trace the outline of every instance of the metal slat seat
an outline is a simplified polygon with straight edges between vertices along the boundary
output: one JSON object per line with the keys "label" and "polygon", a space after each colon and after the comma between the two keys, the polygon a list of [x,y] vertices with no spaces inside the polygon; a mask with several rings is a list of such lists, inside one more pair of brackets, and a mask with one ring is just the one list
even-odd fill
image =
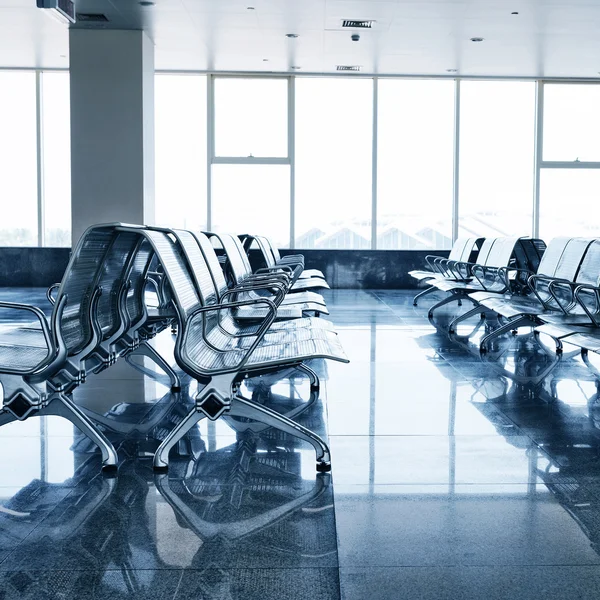
{"label": "metal slat seat", "polygon": [[[175,347],[175,357],[180,367],[199,382],[200,386],[193,409],[167,436],[155,454],[154,465],[158,469],[168,467],[168,451],[202,418],[216,419],[221,416],[242,417],[271,426],[311,443],[317,453],[317,469],[330,470],[329,448],[317,435],[265,406],[256,404],[239,395],[239,384],[246,376],[273,372],[301,364],[308,359],[323,358],[348,362],[337,339],[318,339],[314,337],[280,344],[271,344],[263,342],[275,315],[275,307],[269,299],[251,299],[246,301],[204,306],[197,290],[188,261],[180,246],[167,232],[149,228],[141,233],[151,244],[169,282],[178,316],[178,335]],[[240,349],[238,340],[225,334],[220,327],[219,312],[231,316],[231,309],[248,303],[265,305],[271,309],[271,315],[260,324],[255,334],[247,336]],[[216,344],[226,344],[222,349]]]}

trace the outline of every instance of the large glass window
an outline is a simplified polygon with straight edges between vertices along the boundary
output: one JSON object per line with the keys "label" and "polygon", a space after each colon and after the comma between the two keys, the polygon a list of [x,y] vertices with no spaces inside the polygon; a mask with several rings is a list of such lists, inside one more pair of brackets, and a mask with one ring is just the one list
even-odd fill
{"label": "large glass window", "polygon": [[71,247],[71,192],[70,169],[70,111],[69,74],[65,72],[44,72],[42,76],[42,133],[44,225],[44,245],[49,246]]}
{"label": "large glass window", "polygon": [[453,165],[454,141],[454,81],[442,80],[405,80],[383,79],[378,84],[377,249],[442,249],[452,247]]}
{"label": "large glass window", "polygon": [[157,75],[155,81],[155,171],[156,175],[155,188],[156,223],[160,225],[200,231],[206,229],[207,199],[206,153],[207,144],[206,121],[206,77],[193,75]]}
{"label": "large glass window", "polygon": [[36,74],[32,71],[21,72],[0,71],[0,194],[2,209],[2,221],[0,225],[0,245],[17,246],[33,246],[38,244],[37,194]]}
{"label": "large glass window", "polygon": [[565,236],[600,237],[600,170],[594,169],[542,169],[540,180],[540,237],[548,241],[554,237]]}
{"label": "large glass window", "polygon": [[320,78],[298,78],[296,82],[296,140],[295,245],[299,248],[371,248],[372,140],[373,83],[372,79]]}
{"label": "large glass window", "polygon": [[543,161],[600,161],[600,86],[584,84],[544,84],[544,104]]}
{"label": "large glass window", "polygon": [[289,243],[290,201],[290,167],[286,165],[254,165],[218,164],[212,166],[212,197],[213,203],[212,230],[216,232],[227,232],[235,234],[249,233],[267,235],[279,247],[287,247]]}
{"label": "large glass window", "polygon": [[535,120],[535,82],[465,81],[460,84],[461,88],[460,123],[459,236],[480,236],[487,237],[507,235],[531,235],[532,229]]}
{"label": "large glass window", "polygon": [[215,100],[215,157],[288,157],[287,117],[287,109],[288,80],[283,78],[275,79],[253,78],[215,78],[214,92]]}

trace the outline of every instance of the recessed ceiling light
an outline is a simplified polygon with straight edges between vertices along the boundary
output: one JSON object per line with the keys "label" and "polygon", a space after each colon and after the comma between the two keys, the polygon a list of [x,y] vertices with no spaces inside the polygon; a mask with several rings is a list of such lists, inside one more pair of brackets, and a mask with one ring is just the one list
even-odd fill
{"label": "recessed ceiling light", "polygon": [[484,41],[484,38],[480,37],[473,37],[469,39],[471,40],[469,41],[474,42],[480,42]]}
{"label": "recessed ceiling light", "polygon": [[449,68],[451,69],[446,69],[446,71],[450,73],[454,73],[457,72],[457,69],[455,69]]}
{"label": "recessed ceiling light", "polygon": [[251,6],[249,6],[248,5],[247,10],[255,10],[255,7]]}
{"label": "recessed ceiling light", "polygon": [[270,60],[267,58],[263,58],[263,60],[262,58],[263,62],[267,62]]}
{"label": "recessed ceiling light", "polygon": [[300,36],[297,34],[293,33],[289,33],[285,35],[287,36],[285,37],[290,38],[297,38]]}
{"label": "recessed ceiling light", "polygon": [[294,70],[299,70],[303,67],[299,66],[291,66],[290,68]]}
{"label": "recessed ceiling light", "polygon": [[519,12],[518,11],[515,11],[511,12],[511,15],[519,15]]}
{"label": "recessed ceiling light", "polygon": [[145,7],[154,6],[155,3],[151,1],[147,0],[142,0],[138,2],[139,5]]}

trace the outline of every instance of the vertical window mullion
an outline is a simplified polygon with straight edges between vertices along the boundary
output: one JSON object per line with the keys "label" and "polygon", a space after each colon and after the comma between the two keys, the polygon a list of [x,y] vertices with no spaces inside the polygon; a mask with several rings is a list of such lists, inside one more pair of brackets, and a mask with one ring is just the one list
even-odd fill
{"label": "vertical window mullion", "polygon": [[533,213],[532,234],[534,238],[539,237],[540,215],[540,193],[541,165],[543,158],[543,121],[544,99],[544,84],[540,79],[536,83],[536,105],[535,128],[534,163],[534,178]]}
{"label": "vertical window mullion", "polygon": [[36,151],[37,173],[37,246],[43,246],[45,241],[44,228],[44,205],[43,158],[43,141],[42,137],[43,133],[42,112],[42,74],[40,70],[36,70]]}
{"label": "vertical window mullion", "polygon": [[207,191],[207,216],[206,214],[207,231],[212,231],[212,169],[215,147],[215,142],[214,135],[215,131],[214,122],[214,76],[209,74],[207,77]]}
{"label": "vertical window mullion", "polygon": [[371,201],[372,205],[371,220],[371,249],[377,249],[377,199],[378,155],[378,77],[373,77],[373,86],[372,121],[373,125],[372,136],[372,186]]}
{"label": "vertical window mullion", "polygon": [[452,221],[452,242],[454,243],[458,237],[459,223],[459,188],[460,166],[460,80],[456,78],[455,83],[454,110],[454,155],[453,194]]}
{"label": "vertical window mullion", "polygon": [[295,245],[295,179],[295,77],[290,77],[288,81],[288,156],[290,167],[290,242],[289,247],[294,249]]}

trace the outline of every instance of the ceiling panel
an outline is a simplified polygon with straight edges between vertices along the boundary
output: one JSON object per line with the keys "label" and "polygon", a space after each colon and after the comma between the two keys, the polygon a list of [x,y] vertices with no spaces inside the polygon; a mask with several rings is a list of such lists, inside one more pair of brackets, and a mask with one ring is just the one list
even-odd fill
{"label": "ceiling panel", "polygon": [[[600,0],[482,0],[196,0],[156,0],[153,7],[142,7],[137,0],[77,0],[77,11],[107,14],[109,28],[143,28],[155,43],[157,69],[249,71],[289,71],[293,65],[302,67],[301,72],[330,73],[337,64],[360,64],[366,73],[447,75],[447,69],[457,68],[462,75],[492,76],[597,78],[600,70]],[[0,67],[65,67],[68,53],[68,29],[35,7],[35,0],[0,0]],[[361,39],[358,43],[350,40],[351,30],[341,30],[341,19],[374,19],[374,29],[359,31]],[[469,42],[471,37],[485,37],[482,43]],[[297,39],[287,39],[286,33],[299,34]],[[95,26],[77,24],[78,28]]]}

